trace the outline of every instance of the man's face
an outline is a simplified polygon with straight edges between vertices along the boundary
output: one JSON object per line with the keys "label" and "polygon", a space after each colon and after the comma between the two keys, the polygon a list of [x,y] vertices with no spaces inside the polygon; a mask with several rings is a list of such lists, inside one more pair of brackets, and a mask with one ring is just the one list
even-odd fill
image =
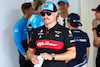
{"label": "man's face", "polygon": [[60,12],[62,13],[67,11],[69,6],[69,4],[62,2],[61,2],[58,4]]}
{"label": "man's face", "polygon": [[100,20],[100,12],[98,11],[96,11],[95,14],[96,17],[95,18],[96,20]]}
{"label": "man's face", "polygon": [[44,11],[40,13],[45,24],[47,25],[54,22],[56,18],[55,12],[45,11]]}
{"label": "man's face", "polygon": [[28,14],[30,17],[33,13],[33,8],[31,6],[28,11]]}

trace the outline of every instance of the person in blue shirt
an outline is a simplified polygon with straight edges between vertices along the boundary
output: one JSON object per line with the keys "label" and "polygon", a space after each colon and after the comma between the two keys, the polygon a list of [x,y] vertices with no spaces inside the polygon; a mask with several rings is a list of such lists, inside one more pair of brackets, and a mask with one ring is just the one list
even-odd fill
{"label": "person in blue shirt", "polygon": [[79,15],[75,14],[76,13],[72,13],[68,15],[68,21],[67,19],[68,23],[67,23],[69,28],[71,31],[73,35],[74,41],[75,39],[76,49],[76,58],[72,60],[68,61],[70,62],[66,61],[66,67],[87,67],[87,63],[89,55],[89,50],[90,44],[89,39],[87,33],[83,32],[82,30],[78,29],[78,26],[82,26],[81,22],[80,24],[80,19]]}
{"label": "person in blue shirt", "polygon": [[28,34],[26,25],[29,18],[33,13],[33,9],[30,2],[28,3],[23,3],[21,7],[22,9],[23,14],[24,14],[20,20],[18,21],[17,22],[14,27],[14,40],[19,52],[19,59],[20,67],[31,67],[32,64],[31,63],[26,54],[27,48],[28,50],[27,37],[27,32]]}
{"label": "person in blue shirt", "polygon": [[27,42],[29,45],[29,40],[31,33],[33,30],[34,29],[44,25],[44,23],[41,16],[40,15],[41,5],[47,0],[36,0],[31,3],[32,5],[33,10],[34,14],[28,19],[27,26],[28,31],[27,38]]}

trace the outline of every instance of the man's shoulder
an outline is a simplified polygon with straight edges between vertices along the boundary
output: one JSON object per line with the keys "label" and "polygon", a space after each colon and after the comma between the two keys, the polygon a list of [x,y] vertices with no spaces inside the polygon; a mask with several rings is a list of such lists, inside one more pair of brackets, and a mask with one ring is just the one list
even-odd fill
{"label": "man's shoulder", "polygon": [[85,31],[80,30],[81,32],[82,33],[87,34]]}
{"label": "man's shoulder", "polygon": [[80,34],[85,35],[83,36],[88,36],[87,33],[81,30],[80,29]]}
{"label": "man's shoulder", "polygon": [[18,20],[15,24],[15,28],[17,26],[21,26],[23,21],[22,20],[21,18],[20,20]]}
{"label": "man's shoulder", "polygon": [[39,30],[44,28],[44,24],[43,26],[41,26],[37,28],[35,28],[35,30]]}
{"label": "man's shoulder", "polygon": [[33,18],[31,19],[36,18],[40,18],[42,17],[38,14],[34,14],[28,19],[30,19]]}
{"label": "man's shoulder", "polygon": [[28,22],[33,21],[35,21],[37,19],[38,20],[43,18],[38,14],[33,14],[28,20]]}
{"label": "man's shoulder", "polygon": [[64,32],[68,32],[69,30],[69,28],[67,28],[59,24],[59,26],[58,30],[62,30]]}

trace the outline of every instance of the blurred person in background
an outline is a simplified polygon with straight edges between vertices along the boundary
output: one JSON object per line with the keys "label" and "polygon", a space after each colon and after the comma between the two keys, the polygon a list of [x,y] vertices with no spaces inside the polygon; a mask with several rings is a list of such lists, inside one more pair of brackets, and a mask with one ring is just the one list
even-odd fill
{"label": "blurred person in background", "polygon": [[94,11],[95,11],[95,18],[92,22],[92,27],[94,28],[92,28],[94,39],[93,43],[94,47],[98,47],[98,51],[96,59],[96,67],[100,67],[100,3],[97,7],[97,8],[91,10]]}
{"label": "blurred person in background", "polygon": [[58,0],[58,4],[57,2],[60,12],[59,16],[58,14],[57,22],[61,25],[68,28],[67,22],[68,12],[69,4],[67,0]]}
{"label": "blurred person in background", "polygon": [[31,3],[32,5],[33,10],[34,14],[28,19],[27,27],[28,31],[27,38],[27,42],[29,45],[29,40],[31,33],[33,30],[34,29],[44,25],[44,23],[41,16],[40,15],[41,5],[47,0],[35,0]]}
{"label": "blurred person in background", "polygon": [[[68,28],[67,22],[68,14],[69,3],[68,0],[58,0],[58,4],[57,2],[60,12],[60,13],[57,17],[57,22],[61,25]],[[78,29],[81,29],[81,26],[78,26]]]}
{"label": "blurred person in background", "polygon": [[15,24],[14,29],[14,40],[19,52],[19,59],[20,67],[32,67],[32,63],[31,62],[28,58],[26,54],[27,48],[28,50],[27,37],[27,31],[28,33],[27,29],[26,24],[27,26],[27,22],[30,17],[33,13],[33,9],[30,2],[28,3],[23,3],[21,7],[22,9],[23,14],[24,14],[20,20]]}
{"label": "blurred person in background", "polygon": [[89,56],[89,51],[90,43],[87,33],[83,32],[82,30],[78,29],[79,26],[83,26],[82,25],[80,21],[80,16],[79,15],[75,13],[72,13],[68,15],[68,20],[67,18],[68,23],[67,21],[68,26],[71,31],[73,35],[73,39],[75,40],[76,48],[76,58],[72,60],[71,60],[68,62],[67,60],[66,64],[67,62],[66,67],[87,67],[87,64]]}

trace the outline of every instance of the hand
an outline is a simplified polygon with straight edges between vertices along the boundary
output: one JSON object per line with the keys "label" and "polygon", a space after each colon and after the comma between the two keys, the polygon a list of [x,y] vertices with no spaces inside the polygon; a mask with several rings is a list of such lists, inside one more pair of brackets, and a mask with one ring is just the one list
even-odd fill
{"label": "hand", "polygon": [[40,54],[44,60],[52,60],[51,54],[49,54],[45,52]]}
{"label": "hand", "polygon": [[31,60],[32,63],[35,64],[39,64],[39,62],[38,55],[34,55],[34,56]]}
{"label": "hand", "polygon": [[92,22],[93,29],[94,28],[96,28],[97,20],[94,19]]}

